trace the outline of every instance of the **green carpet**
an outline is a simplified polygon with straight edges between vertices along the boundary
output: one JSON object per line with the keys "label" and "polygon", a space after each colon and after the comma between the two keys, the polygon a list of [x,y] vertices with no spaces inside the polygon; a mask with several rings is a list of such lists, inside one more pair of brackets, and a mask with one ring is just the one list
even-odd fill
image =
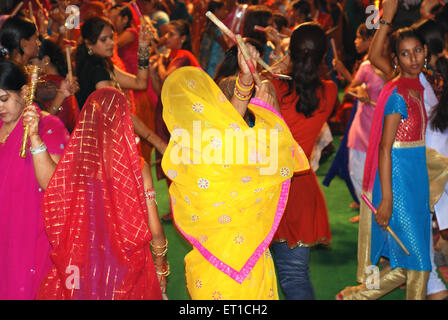
{"label": "green carpet", "polygon": [[[336,177],[328,187],[322,186],[329,211],[329,216],[333,239],[331,247],[313,247],[310,256],[310,275],[315,292],[316,300],[333,300],[337,293],[349,285],[356,285],[355,281],[357,264],[357,239],[358,225],[349,222],[349,218],[358,213],[348,207],[352,200],[344,181]],[[181,236],[172,223],[163,223],[164,229],[169,241],[168,259],[170,263],[172,272],[168,279],[167,293],[170,299],[175,300],[189,299],[185,284],[184,264],[183,260],[186,253],[192,249],[187,241]],[[167,185],[165,180],[158,181],[154,178],[160,217],[169,211],[169,203]],[[320,167],[316,173],[321,183],[335,156],[335,151],[331,156],[321,162]],[[405,290],[397,289],[382,299],[389,300],[400,300],[405,299]],[[340,142],[340,136],[335,136],[333,143],[337,151]],[[279,286],[280,299],[285,299]],[[154,168],[153,169],[153,177],[155,177]]]}

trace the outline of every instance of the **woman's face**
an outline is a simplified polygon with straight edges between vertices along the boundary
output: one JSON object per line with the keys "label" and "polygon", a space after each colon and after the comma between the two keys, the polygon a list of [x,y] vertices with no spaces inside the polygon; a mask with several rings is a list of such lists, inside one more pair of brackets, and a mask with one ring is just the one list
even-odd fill
{"label": "woman's face", "polygon": [[0,89],[0,119],[5,123],[12,123],[17,120],[18,120],[21,115],[25,105],[24,100],[20,97],[20,93],[12,91]]}
{"label": "woman's face", "polygon": [[22,39],[21,42],[21,46],[24,53],[23,55],[30,59],[35,57],[38,56],[39,49],[40,45],[40,41],[36,32],[35,34],[28,39]]}
{"label": "woman's face", "polygon": [[358,30],[356,37],[356,38],[354,42],[356,50],[358,54],[362,54],[368,51],[370,44],[370,38],[368,39],[363,38],[363,37]]}
{"label": "woman's face", "polygon": [[105,26],[100,34],[96,43],[92,45],[93,44],[88,44],[88,47],[92,49],[93,53],[99,56],[104,57],[109,57],[109,58],[113,56],[114,46],[114,34],[112,28],[109,26]]}
{"label": "woman's face", "polygon": [[184,42],[186,37],[179,34],[174,25],[170,24],[168,26],[168,31],[166,35],[167,37],[166,43],[166,47],[170,49],[178,49],[182,48],[183,42]]}
{"label": "woman's face", "polygon": [[403,77],[412,78],[418,77],[424,65],[427,54],[427,48],[418,40],[414,38],[406,38],[400,42],[396,58],[401,70],[402,75]]}

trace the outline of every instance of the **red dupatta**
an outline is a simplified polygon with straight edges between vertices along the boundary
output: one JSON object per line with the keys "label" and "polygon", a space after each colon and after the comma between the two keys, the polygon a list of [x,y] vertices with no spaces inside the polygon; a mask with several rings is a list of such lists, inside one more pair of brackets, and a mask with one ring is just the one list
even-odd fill
{"label": "red dupatta", "polygon": [[43,202],[43,212],[46,231],[53,250],[51,256],[53,267],[40,286],[38,299],[158,299],[162,298],[149,246],[151,235],[148,223],[148,217],[140,162],[135,141],[135,137],[126,98],[117,90],[112,88],[103,88],[92,93],[87,100],[79,116],[79,120],[69,142],[46,191]]}

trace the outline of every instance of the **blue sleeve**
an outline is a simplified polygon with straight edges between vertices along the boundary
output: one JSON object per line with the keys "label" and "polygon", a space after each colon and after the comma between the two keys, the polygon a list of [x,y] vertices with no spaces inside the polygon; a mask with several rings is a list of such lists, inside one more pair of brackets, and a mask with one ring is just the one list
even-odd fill
{"label": "blue sleeve", "polygon": [[401,114],[401,118],[404,119],[408,118],[408,116],[406,104],[402,96],[396,92],[396,88],[387,101],[385,107],[384,116],[391,115],[389,114],[397,113]]}

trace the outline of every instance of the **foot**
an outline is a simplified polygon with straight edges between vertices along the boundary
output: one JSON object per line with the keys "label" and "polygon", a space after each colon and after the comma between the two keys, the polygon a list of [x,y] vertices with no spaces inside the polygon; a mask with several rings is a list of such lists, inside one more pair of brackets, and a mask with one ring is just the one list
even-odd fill
{"label": "foot", "polygon": [[163,215],[161,218],[162,221],[167,222],[171,222],[172,220],[172,218],[171,213],[166,213],[168,214]]}
{"label": "foot", "polygon": [[335,300],[347,300],[347,299],[351,300],[350,297],[351,296],[355,293],[364,289],[365,289],[365,284],[360,284],[362,285],[354,286],[349,286],[340,292],[335,296]]}
{"label": "foot", "polygon": [[348,206],[352,209],[359,209],[360,207],[360,205],[358,203],[354,202],[353,202]]}
{"label": "foot", "polygon": [[444,291],[437,292],[426,296],[426,300],[445,300],[448,296],[448,290],[442,290]]}
{"label": "foot", "polygon": [[352,217],[348,220],[352,223],[359,223],[359,218],[360,218],[358,214],[357,216]]}

